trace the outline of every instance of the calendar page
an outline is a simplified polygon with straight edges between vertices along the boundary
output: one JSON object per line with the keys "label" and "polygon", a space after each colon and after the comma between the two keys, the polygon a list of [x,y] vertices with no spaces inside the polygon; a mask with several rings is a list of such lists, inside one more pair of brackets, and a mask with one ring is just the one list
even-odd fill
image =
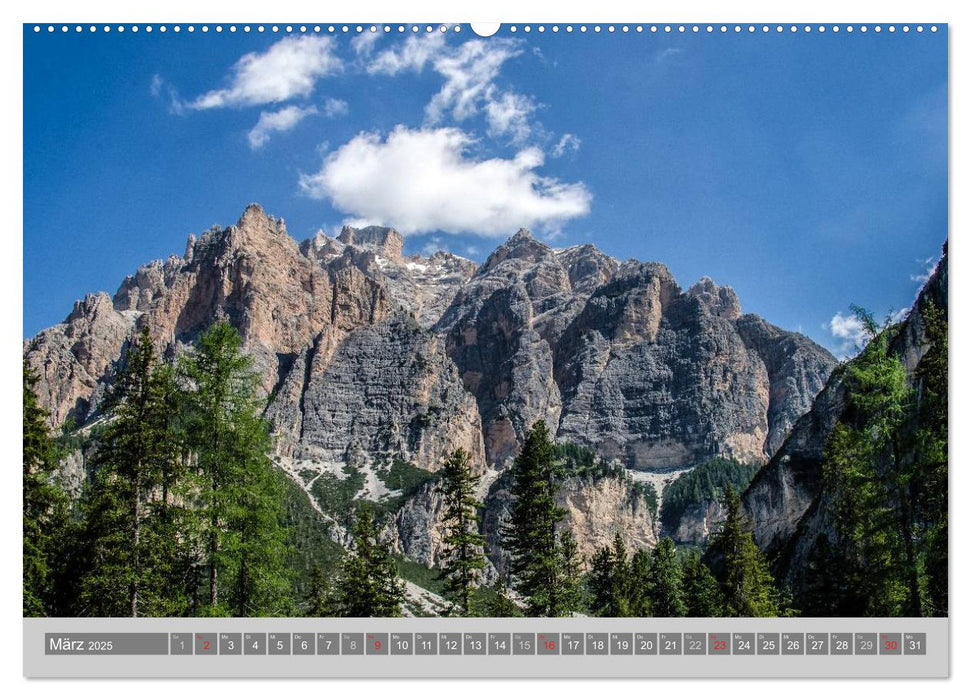
{"label": "calendar page", "polygon": [[303,23],[24,24],[23,31],[23,674],[38,677],[944,677],[948,676],[948,27],[946,23],[770,24],[339,24]]}

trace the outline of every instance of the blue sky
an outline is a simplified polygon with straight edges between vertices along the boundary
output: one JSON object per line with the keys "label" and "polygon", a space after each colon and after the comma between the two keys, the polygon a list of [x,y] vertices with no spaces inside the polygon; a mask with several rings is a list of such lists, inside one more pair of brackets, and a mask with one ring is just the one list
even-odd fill
{"label": "blue sky", "polygon": [[350,221],[391,224],[406,234],[408,253],[440,247],[479,260],[522,225],[560,247],[590,241],[612,256],[665,262],[685,288],[704,275],[737,289],[744,309],[807,335],[839,354],[848,350],[855,328],[842,320],[852,302],[882,313],[908,307],[947,234],[947,28],[935,32],[603,33],[500,33],[488,39],[459,34],[290,35],[250,32],[34,33],[29,25],[24,32],[24,336],[61,321],[85,292],[115,289],[139,264],[183,251],[187,233],[233,223],[252,200],[284,219],[297,240]]}

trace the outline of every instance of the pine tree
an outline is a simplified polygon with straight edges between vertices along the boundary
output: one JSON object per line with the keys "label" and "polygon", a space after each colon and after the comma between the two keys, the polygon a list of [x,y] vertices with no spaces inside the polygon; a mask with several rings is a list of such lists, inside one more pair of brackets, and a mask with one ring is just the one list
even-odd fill
{"label": "pine tree", "polygon": [[906,456],[910,450],[904,428],[912,413],[914,394],[907,381],[907,373],[900,359],[890,347],[892,328],[889,323],[880,328],[866,312],[857,309],[857,314],[870,333],[871,339],[862,352],[845,366],[843,376],[849,410],[831,432],[824,447],[823,483],[833,517],[839,546],[850,565],[842,570],[860,597],[862,608],[857,614],[895,616],[921,614],[920,580],[913,528],[914,499],[908,485],[912,477]]}
{"label": "pine tree", "polygon": [[39,405],[35,389],[38,378],[24,360],[23,367],[23,616],[42,616],[56,614],[57,576],[68,523],[69,506],[66,494],[51,480],[57,465],[57,451],[46,424],[47,414]]}
{"label": "pine tree", "polygon": [[686,615],[692,617],[720,617],[724,615],[724,608],[722,600],[722,594],[717,580],[698,555],[688,556],[683,566],[683,576],[686,611]]}
{"label": "pine tree", "polygon": [[652,556],[647,549],[638,549],[631,558],[629,569],[629,609],[632,617],[646,617],[654,615],[650,589],[650,571]]}
{"label": "pine tree", "polygon": [[582,612],[585,608],[585,599],[582,581],[582,568],[583,564],[575,537],[571,530],[564,530],[559,537],[559,556],[561,563],[563,610],[568,614],[572,612]]}
{"label": "pine tree", "polygon": [[242,352],[242,338],[226,321],[219,321],[203,333],[193,351],[180,357],[179,374],[187,390],[183,410],[186,417],[186,439],[195,460],[200,518],[196,535],[202,542],[203,564],[209,574],[201,613],[208,615],[263,616],[284,615],[293,610],[291,572],[287,565],[287,539],[283,478],[273,466],[268,454],[271,446],[268,427],[262,416],[262,404],[258,390],[258,378],[252,368],[252,358]]}
{"label": "pine tree", "polygon": [[86,536],[92,555],[81,583],[83,605],[100,610],[102,614],[136,616],[164,614],[171,611],[167,605],[169,562],[157,551],[158,538],[152,536],[152,529],[159,511],[150,504],[162,487],[162,483],[175,472],[178,456],[177,444],[172,429],[175,389],[171,374],[161,366],[147,327],[131,342],[125,357],[124,368],[107,394],[102,408],[108,422],[98,442],[95,460],[96,479],[86,509]]}
{"label": "pine tree", "polygon": [[648,587],[653,615],[660,617],[684,617],[687,613],[687,607],[684,600],[682,573],[673,541],[669,538],[663,538],[654,549],[648,573]]}
{"label": "pine tree", "polygon": [[338,583],[335,604],[335,615],[343,617],[397,617],[401,615],[401,606],[404,601],[404,589],[398,579],[398,573],[388,545],[380,541],[378,529],[371,506],[365,502],[359,506],[352,531],[352,545],[341,566],[341,575]]}
{"label": "pine tree", "polygon": [[527,601],[526,611],[529,616],[557,617],[567,613],[563,593],[563,570],[557,534],[557,523],[565,517],[565,511],[556,505],[556,474],[553,446],[547,426],[540,420],[528,433],[523,446],[512,467],[514,501],[509,523],[502,530],[503,545],[511,554],[511,567],[517,590]]}
{"label": "pine tree", "polygon": [[479,532],[479,511],[483,506],[474,498],[478,480],[472,473],[470,454],[461,447],[446,458],[437,491],[443,495],[443,563],[441,577],[445,579],[445,591],[457,601],[465,616],[474,616],[473,595],[477,587],[485,561],[483,554],[485,539]]}
{"label": "pine tree", "polygon": [[767,562],[754,541],[748,520],[743,511],[740,497],[732,486],[727,486],[722,501],[727,515],[720,529],[711,539],[708,553],[720,563],[720,582],[724,597],[725,615],[738,617],[771,617],[780,615],[778,596]]}
{"label": "pine tree", "polygon": [[315,565],[311,571],[310,584],[306,599],[304,617],[330,617],[334,614],[333,594],[328,580],[322,568]]}
{"label": "pine tree", "polygon": [[494,587],[494,596],[487,607],[487,613],[489,617],[504,618],[521,616],[521,612],[519,608],[509,595],[509,593],[502,576]]}
{"label": "pine tree", "polygon": [[616,603],[614,597],[614,580],[613,557],[610,547],[604,546],[597,550],[592,560],[588,583],[590,595],[590,607],[592,615],[604,617],[616,617]]}
{"label": "pine tree", "polygon": [[599,550],[593,559],[590,577],[591,607],[593,614],[604,617],[628,617],[636,614],[632,598],[637,597],[640,602],[643,596],[634,593],[637,585],[632,576],[631,563],[628,558],[626,545],[619,533],[615,533],[612,547],[604,547]]}
{"label": "pine tree", "polygon": [[915,437],[916,459],[910,486],[916,503],[914,518],[922,560],[921,567],[926,573],[926,592],[922,614],[944,616],[948,615],[948,324],[946,314],[931,301],[926,301],[920,310],[928,348],[918,365],[915,373],[919,383],[917,397],[917,414],[918,426]]}

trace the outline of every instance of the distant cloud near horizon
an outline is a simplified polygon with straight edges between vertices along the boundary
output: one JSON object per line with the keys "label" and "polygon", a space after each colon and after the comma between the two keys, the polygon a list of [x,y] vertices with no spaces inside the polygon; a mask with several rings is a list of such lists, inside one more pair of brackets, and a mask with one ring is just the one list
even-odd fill
{"label": "distant cloud near horizon", "polygon": [[362,133],[327,156],[319,172],[300,176],[300,189],[312,198],[329,200],[335,208],[352,217],[375,224],[391,225],[405,235],[431,232],[466,233],[493,237],[504,236],[524,225],[540,232],[556,233],[565,222],[588,214],[592,197],[583,182],[567,183],[537,173],[545,158],[539,148],[524,148],[512,158],[475,159],[467,152],[474,139],[462,130],[452,127],[412,129],[399,125],[385,138],[378,133]]}

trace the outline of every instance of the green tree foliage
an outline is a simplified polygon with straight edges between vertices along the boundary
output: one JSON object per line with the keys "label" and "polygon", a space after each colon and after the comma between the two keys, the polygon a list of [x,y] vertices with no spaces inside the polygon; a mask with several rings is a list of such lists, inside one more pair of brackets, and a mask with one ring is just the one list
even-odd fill
{"label": "green tree foliage", "polygon": [[240,336],[227,322],[219,321],[203,333],[193,351],[180,358],[179,373],[187,389],[185,400],[186,438],[195,462],[198,508],[198,538],[203,552],[202,563],[208,574],[203,615],[265,616],[284,615],[292,609],[291,576],[287,563],[287,541],[284,483],[269,458],[270,439],[258,392],[258,379],[252,368],[252,358],[242,352]]}
{"label": "green tree foliage", "polygon": [[488,616],[501,618],[512,617],[520,617],[522,612],[510,596],[504,581],[501,577],[494,589],[495,596],[490,600],[486,610]]}
{"label": "green tree foliage", "polygon": [[724,612],[726,616],[743,617],[765,617],[780,616],[779,597],[767,561],[756,545],[750,529],[750,524],[743,511],[739,494],[729,485],[725,491],[722,502],[727,515],[720,529],[711,539],[707,555],[719,563],[719,580],[724,598]]}
{"label": "green tree foliage", "polygon": [[123,368],[102,405],[107,424],[98,441],[95,459],[96,474],[90,495],[85,504],[85,541],[88,547],[87,568],[81,580],[81,605],[95,614],[110,616],[164,615],[174,612],[167,603],[171,600],[173,575],[169,547],[175,544],[174,533],[167,526],[169,499],[179,472],[179,449],[172,422],[177,411],[175,383],[169,368],[160,363],[148,330],[144,329],[128,348]]}
{"label": "green tree foliage", "polygon": [[654,614],[650,588],[650,572],[652,561],[652,553],[645,549],[639,549],[632,555],[629,567],[630,583],[628,590],[629,600],[629,608],[631,616],[640,617],[647,617]]}
{"label": "green tree foliage", "polygon": [[[592,562],[588,585],[590,592],[590,607],[592,614],[604,617],[629,617],[649,614],[649,598],[646,590],[649,567],[649,556],[646,561],[637,558],[629,559],[626,546],[619,533],[615,533],[612,547],[602,547],[595,555]],[[636,576],[633,569],[635,561],[639,570]]]}
{"label": "green tree foliage", "polygon": [[[870,331],[871,339],[861,353],[844,367],[848,410],[829,436],[824,451],[823,479],[838,538],[834,548],[821,541],[814,548],[812,565],[836,562],[849,584],[836,591],[827,591],[818,578],[811,580],[809,604],[821,604],[823,612],[834,607],[864,615],[903,616],[947,614],[947,326],[943,313],[926,300],[919,310],[929,348],[916,369],[917,389],[908,379],[907,372],[893,345],[896,328],[890,321],[879,327],[868,313],[857,309],[858,315]],[[840,595],[827,609],[823,596]]]}
{"label": "green tree foliage", "polygon": [[528,433],[523,446],[512,467],[514,482],[512,489],[514,500],[509,523],[502,530],[503,545],[511,554],[511,568],[517,591],[527,600],[526,611],[529,616],[555,617],[571,613],[566,604],[564,570],[557,532],[557,523],[565,517],[565,511],[556,505],[557,476],[554,459],[554,450],[548,429],[543,421],[539,421]]}
{"label": "green tree foliage", "polygon": [[683,617],[688,613],[684,597],[681,566],[673,541],[669,538],[662,538],[653,551],[647,577],[647,585],[653,615],[659,617]]}
{"label": "green tree foliage", "polygon": [[563,609],[568,612],[577,612],[585,609],[585,593],[582,572],[583,564],[575,537],[571,530],[563,530],[559,536],[559,556],[561,563]]}
{"label": "green tree foliage", "polygon": [[311,573],[309,590],[305,602],[304,615],[308,617],[331,617],[334,613],[333,592],[323,568],[315,565]]}
{"label": "green tree foliage", "polygon": [[665,488],[663,503],[661,510],[661,522],[666,531],[675,532],[685,512],[690,506],[718,500],[726,487],[731,486],[740,493],[746,489],[759,469],[759,465],[742,463],[732,459],[714,457],[699,465],[690,471],[682,474]]}
{"label": "green tree foliage", "polygon": [[398,571],[387,544],[380,541],[378,528],[370,504],[364,503],[359,506],[352,532],[352,545],[341,566],[341,575],[338,581],[334,611],[338,617],[397,617],[401,615],[401,606],[404,601],[404,590],[398,579]]}
{"label": "green tree foliage", "polygon": [[472,474],[471,455],[461,447],[446,457],[437,489],[443,496],[443,555],[442,576],[445,580],[445,592],[456,600],[466,616],[473,616],[473,594],[479,583],[481,572],[485,565],[484,549],[485,539],[479,532],[479,510],[483,506],[474,498],[479,479]]}
{"label": "green tree foliage", "polygon": [[57,614],[58,576],[63,557],[68,525],[69,504],[66,495],[51,479],[57,466],[57,451],[47,426],[47,413],[39,406],[35,388],[38,378],[24,361],[23,368],[23,616],[40,616]]}
{"label": "green tree foliage", "polygon": [[683,583],[686,615],[690,617],[719,617],[724,616],[724,607],[721,590],[718,582],[708,567],[696,553],[687,557],[683,563]]}
{"label": "green tree foliage", "polygon": [[929,348],[915,370],[918,383],[917,400],[917,428],[914,441],[916,455],[913,475],[908,486],[913,491],[915,504],[914,515],[918,554],[923,558],[920,565],[926,577],[926,593],[923,598],[922,614],[947,617],[948,611],[948,325],[946,313],[928,300],[920,311]]}

